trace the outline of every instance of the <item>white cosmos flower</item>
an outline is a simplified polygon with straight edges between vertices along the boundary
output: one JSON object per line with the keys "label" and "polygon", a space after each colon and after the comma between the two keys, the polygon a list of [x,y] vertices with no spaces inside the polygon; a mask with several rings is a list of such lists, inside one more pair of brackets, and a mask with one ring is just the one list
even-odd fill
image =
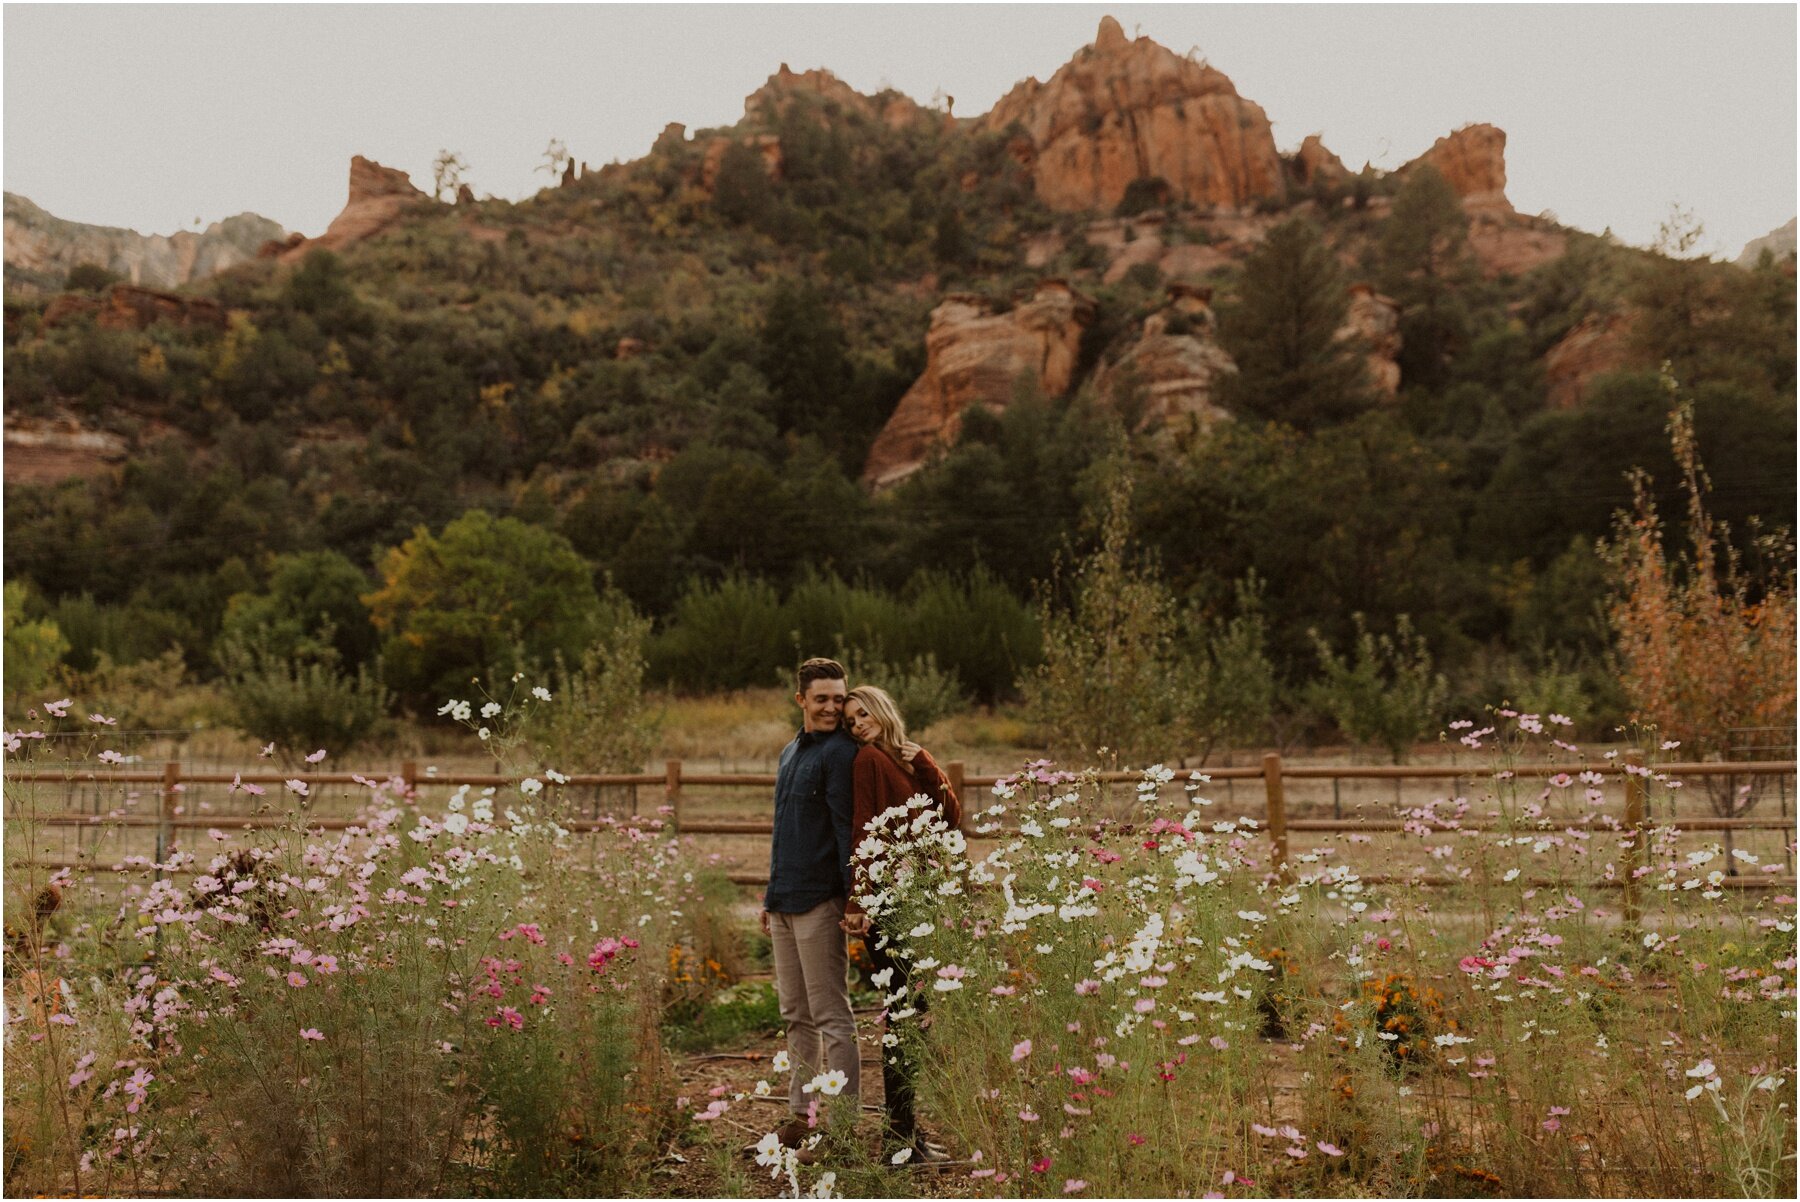
{"label": "white cosmos flower", "polygon": [[870,978],[872,984],[881,989],[886,989],[893,977],[894,971],[891,966],[872,974]]}
{"label": "white cosmos flower", "polygon": [[831,1069],[816,1079],[819,1090],[827,1096],[836,1096],[840,1094],[850,1081],[847,1075],[844,1071],[837,1069]]}
{"label": "white cosmos flower", "polygon": [[914,938],[922,938],[933,934],[934,927],[929,923],[921,923],[913,928],[909,933],[909,937]]}
{"label": "white cosmos flower", "polygon": [[778,1167],[782,1160],[782,1147],[777,1133],[769,1132],[756,1144],[756,1163],[762,1167]]}
{"label": "white cosmos flower", "polygon": [[759,1080],[755,1083],[754,1090],[755,1097],[766,1097],[770,1095],[773,1090],[768,1080]]}
{"label": "white cosmos flower", "polygon": [[543,784],[535,778],[527,777],[519,784],[519,792],[526,797],[534,797],[542,792]]}
{"label": "white cosmos flower", "polygon": [[836,1175],[833,1171],[824,1172],[813,1187],[811,1197],[824,1199],[836,1197],[834,1190]]}
{"label": "white cosmos flower", "polygon": [[469,817],[459,812],[449,813],[443,823],[443,829],[452,836],[460,836],[466,831],[469,825]]}
{"label": "white cosmos flower", "polygon": [[785,1049],[776,1051],[772,1059],[771,1066],[775,1072],[786,1072],[790,1070],[791,1065],[789,1053]]}
{"label": "white cosmos flower", "polygon": [[950,992],[962,989],[963,985],[962,980],[941,978],[934,982],[934,990],[940,992]]}
{"label": "white cosmos flower", "polygon": [[548,702],[552,700],[552,694],[548,689],[542,686],[535,686],[531,691],[532,696],[538,700],[544,702]]}

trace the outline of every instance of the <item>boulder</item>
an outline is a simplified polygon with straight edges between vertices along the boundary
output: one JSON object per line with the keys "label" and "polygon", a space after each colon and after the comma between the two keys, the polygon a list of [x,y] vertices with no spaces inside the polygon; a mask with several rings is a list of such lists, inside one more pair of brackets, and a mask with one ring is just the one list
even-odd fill
{"label": "boulder", "polygon": [[404,211],[417,203],[430,200],[429,196],[412,185],[409,175],[358,155],[351,159],[347,204],[319,238],[307,240],[284,251],[280,257],[285,262],[295,261],[315,247],[338,249],[373,236],[393,224]]}
{"label": "boulder", "polygon": [[1095,318],[1095,304],[1060,279],[1047,279],[1038,285],[1029,299],[1003,312],[982,297],[960,293],[949,294],[932,312],[926,339],[927,363],[922,375],[903,397],[870,449],[862,479],[875,490],[893,485],[921,467],[935,451],[955,441],[964,411],[978,403],[1002,411],[1011,401],[1021,381],[1049,396],[1063,396],[1073,383],[1082,332]]}
{"label": "boulder", "polygon": [[1582,402],[1594,377],[1634,366],[1637,361],[1633,351],[1631,336],[1635,322],[1632,313],[1628,312],[1591,314],[1580,321],[1544,355],[1548,407],[1555,409],[1572,409]]}
{"label": "boulder", "polygon": [[1133,181],[1161,178],[1175,198],[1201,205],[1241,208],[1263,198],[1283,199],[1287,186],[1268,120],[1261,107],[1240,97],[1229,79],[1205,63],[1177,55],[1148,38],[1127,39],[1116,20],[1104,17],[1094,43],[1082,49],[1046,83],[1027,77],[976,122],[977,129],[1000,133],[1017,121],[1029,141],[1029,166],[1038,194],[1049,207],[1063,212],[1116,207]]}
{"label": "boulder", "polygon": [[1423,163],[1429,163],[1442,174],[1470,210],[1512,212],[1512,205],[1505,196],[1506,176],[1504,155],[1506,134],[1494,125],[1481,123],[1465,126],[1438,140],[1423,154],[1399,168],[1401,175]]}

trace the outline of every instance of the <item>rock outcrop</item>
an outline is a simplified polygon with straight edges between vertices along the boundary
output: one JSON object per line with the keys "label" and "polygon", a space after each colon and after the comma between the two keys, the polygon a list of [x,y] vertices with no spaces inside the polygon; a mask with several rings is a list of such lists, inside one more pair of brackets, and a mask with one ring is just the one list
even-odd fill
{"label": "rock outcrop", "polygon": [[1095,319],[1095,304],[1058,278],[1042,281],[1028,300],[1002,313],[981,297],[960,293],[948,295],[932,312],[926,339],[927,363],[923,374],[905,394],[870,449],[862,481],[876,490],[896,483],[923,466],[933,452],[953,442],[961,426],[962,413],[978,403],[999,411],[1010,403],[1021,381],[1048,396],[1062,396],[1073,382],[1082,331]]}
{"label": "rock outcrop", "polygon": [[262,243],[287,236],[278,223],[248,212],[211,224],[203,233],[181,232],[171,235],[143,235],[131,230],[60,220],[21,195],[4,194],[4,257],[8,288],[43,294],[61,290],[70,270],[80,264],[94,264],[130,282],[152,288],[175,288],[255,258]]}
{"label": "rock outcrop", "polygon": [[315,248],[338,249],[373,236],[390,226],[411,206],[432,199],[413,185],[408,174],[357,155],[351,159],[347,204],[321,236],[287,249],[280,256],[283,261],[293,261]]}
{"label": "rock outcrop", "polygon": [[1551,222],[1510,212],[1478,212],[1472,213],[1468,234],[1468,246],[1488,279],[1520,275],[1564,255],[1569,235]]}
{"label": "rock outcrop", "polygon": [[1514,211],[1505,195],[1506,177],[1504,153],[1506,134],[1494,125],[1482,123],[1465,126],[1438,140],[1423,154],[1400,168],[1401,175],[1421,164],[1428,163],[1441,173],[1462,199],[1466,209],[1505,212]]}
{"label": "rock outcrop", "polygon": [[1554,409],[1570,409],[1580,405],[1595,377],[1634,366],[1636,362],[1631,341],[1634,319],[1630,312],[1588,315],[1543,356],[1548,406]]}
{"label": "rock outcrop", "polygon": [[1240,97],[1228,77],[1204,63],[1177,55],[1148,38],[1127,39],[1116,19],[1103,18],[1096,39],[1044,83],[1027,77],[976,122],[978,129],[1000,133],[1018,122],[1025,135],[1012,151],[1030,169],[1039,197],[1050,207],[1064,212],[1116,207],[1131,182],[1161,177],[1176,198],[1207,206],[1244,207],[1259,199],[1285,197],[1285,181],[1267,117],[1261,107]]}
{"label": "rock outcrop", "polygon": [[1338,339],[1358,338],[1368,349],[1366,367],[1370,381],[1378,391],[1389,397],[1398,395],[1401,372],[1397,359],[1402,346],[1399,324],[1400,311],[1396,301],[1376,292],[1367,283],[1354,283],[1348,288],[1350,301],[1345,323],[1337,332]]}
{"label": "rock outcrop", "polygon": [[1796,235],[1797,222],[1791,218],[1786,224],[1764,236],[1748,243],[1735,261],[1736,265],[1747,269],[1756,267],[1763,250],[1768,249],[1777,262],[1795,254],[1797,242]]}
{"label": "rock outcrop", "polygon": [[[736,139],[737,143],[758,151],[765,173],[772,179],[780,179],[783,163],[783,153],[779,137],[767,134],[746,136]],[[710,195],[713,191],[724,156],[735,140],[729,137],[719,136],[708,141],[701,164],[699,181],[701,188]]]}
{"label": "rock outcrop", "polygon": [[1145,319],[1140,337],[1115,361],[1103,367],[1096,379],[1097,392],[1109,404],[1133,418],[1134,429],[1167,444],[1182,445],[1231,417],[1212,401],[1219,377],[1237,370],[1230,357],[1214,340],[1215,319],[1210,304],[1211,290],[1182,284],[1168,285],[1168,304]]}
{"label": "rock outcrop", "polygon": [[784,62],[764,85],[745,99],[745,118],[753,121],[782,116],[799,96],[808,96],[819,102],[835,104],[845,113],[855,113],[897,129],[908,128],[921,122],[946,120],[946,115],[934,113],[902,94],[889,90],[872,97],[863,95],[825,68],[795,73]]}
{"label": "rock outcrop", "polygon": [[1339,157],[1324,146],[1320,136],[1315,134],[1304,139],[1293,160],[1297,181],[1301,186],[1310,188],[1316,184],[1329,185],[1347,178],[1350,173]]}
{"label": "rock outcrop", "polygon": [[50,485],[69,478],[92,476],[106,472],[126,459],[129,449],[126,439],[113,432],[88,428],[72,413],[59,412],[47,417],[33,417],[9,411],[4,416],[4,453],[7,484]]}
{"label": "rock outcrop", "polygon": [[54,298],[45,308],[43,320],[45,328],[53,328],[86,314],[94,314],[95,324],[102,328],[124,330],[141,330],[160,322],[184,328],[208,328],[224,330],[228,323],[227,314],[220,304],[208,298],[187,296],[125,284],[113,285],[103,299],[69,292]]}

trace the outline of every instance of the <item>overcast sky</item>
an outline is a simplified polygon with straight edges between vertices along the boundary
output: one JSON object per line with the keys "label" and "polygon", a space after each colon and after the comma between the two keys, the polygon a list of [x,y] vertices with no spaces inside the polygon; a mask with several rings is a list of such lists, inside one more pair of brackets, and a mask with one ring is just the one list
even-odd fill
{"label": "overcast sky", "polygon": [[1705,222],[1705,251],[1726,256],[1796,215],[1796,9],[1790,5],[664,5],[150,5],[6,5],[4,12],[4,186],[64,218],[165,234],[247,210],[317,235],[344,204],[349,157],[359,153],[408,172],[429,191],[431,160],[442,147],[462,153],[477,193],[520,199],[546,181],[533,171],[552,136],[590,164],[642,156],[668,121],[695,129],[736,122],[747,96],[780,66],[828,68],[864,93],[890,85],[923,102],[950,93],[958,116],[977,116],[1025,75],[1046,79],[1094,34],[1102,14],[1181,53],[1193,46],[1267,112],[1283,151],[1315,132],[1350,166],[1397,167],[1458,125],[1487,120],[1507,131],[1508,194],[1518,209],[1647,245],[1675,202]]}

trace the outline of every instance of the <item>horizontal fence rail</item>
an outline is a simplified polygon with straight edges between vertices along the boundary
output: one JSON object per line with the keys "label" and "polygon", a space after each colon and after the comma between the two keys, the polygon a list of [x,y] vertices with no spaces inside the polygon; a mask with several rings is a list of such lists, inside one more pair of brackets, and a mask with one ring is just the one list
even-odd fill
{"label": "horizontal fence rail", "polygon": [[[1692,817],[1653,822],[1647,816],[1648,771],[1637,752],[1598,764],[1521,763],[1499,771],[1452,765],[1286,765],[1278,754],[1265,755],[1262,765],[1199,770],[1202,782],[1262,781],[1265,811],[1258,821],[1269,838],[1274,869],[1285,877],[1294,876],[1288,841],[1291,833],[1398,832],[1418,824],[1419,818],[1289,818],[1285,786],[1288,781],[1437,780],[1475,783],[1509,778],[1546,779],[1585,771],[1626,781],[1625,820],[1612,823],[1616,831],[1671,827],[1681,832],[1793,830],[1792,817]],[[167,762],[159,771],[8,767],[6,782],[160,785],[157,813],[100,813],[69,811],[35,814],[29,820],[42,826],[155,828],[156,857],[130,856],[109,866],[84,860],[36,859],[29,866],[122,872],[169,871],[162,864],[178,830],[252,831],[290,826],[293,818],[282,815],[190,815],[177,812],[188,784],[282,786],[295,779],[309,787],[400,781],[409,795],[422,786],[496,788],[517,783],[518,777],[494,773],[422,772],[409,760],[396,771],[301,771],[183,772],[178,762]],[[771,820],[683,819],[684,790],[705,787],[774,789],[774,773],[688,773],[682,760],[668,760],[662,773],[572,774],[557,782],[561,788],[662,787],[666,830],[682,836],[771,836]],[[1795,760],[1664,763],[1653,770],[1659,779],[1679,778],[1793,776]],[[988,789],[1014,774],[968,774],[962,761],[949,761],[944,771],[970,814],[979,808],[968,803],[969,790]],[[1586,882],[1593,887],[1623,890],[1628,914],[1635,913],[1640,885],[1631,871],[1642,854],[1642,840],[1636,840],[1620,878]],[[1726,877],[1722,886],[1735,889],[1795,888],[1793,874]],[[1438,885],[1446,882],[1421,875],[1358,873],[1360,882]],[[596,833],[617,828],[622,821],[568,817],[558,824],[575,833]],[[308,815],[303,822],[308,830],[341,831],[362,825],[357,819]],[[1143,780],[1141,771],[1109,771],[1092,774],[1104,784]],[[766,872],[730,872],[731,880],[743,885],[766,884]],[[1005,837],[1012,828],[981,834],[971,828],[965,816],[965,834],[974,841]],[[1456,830],[1492,830],[1494,822],[1458,821]],[[1572,884],[1568,881],[1536,880],[1521,883],[1543,887]]]}

